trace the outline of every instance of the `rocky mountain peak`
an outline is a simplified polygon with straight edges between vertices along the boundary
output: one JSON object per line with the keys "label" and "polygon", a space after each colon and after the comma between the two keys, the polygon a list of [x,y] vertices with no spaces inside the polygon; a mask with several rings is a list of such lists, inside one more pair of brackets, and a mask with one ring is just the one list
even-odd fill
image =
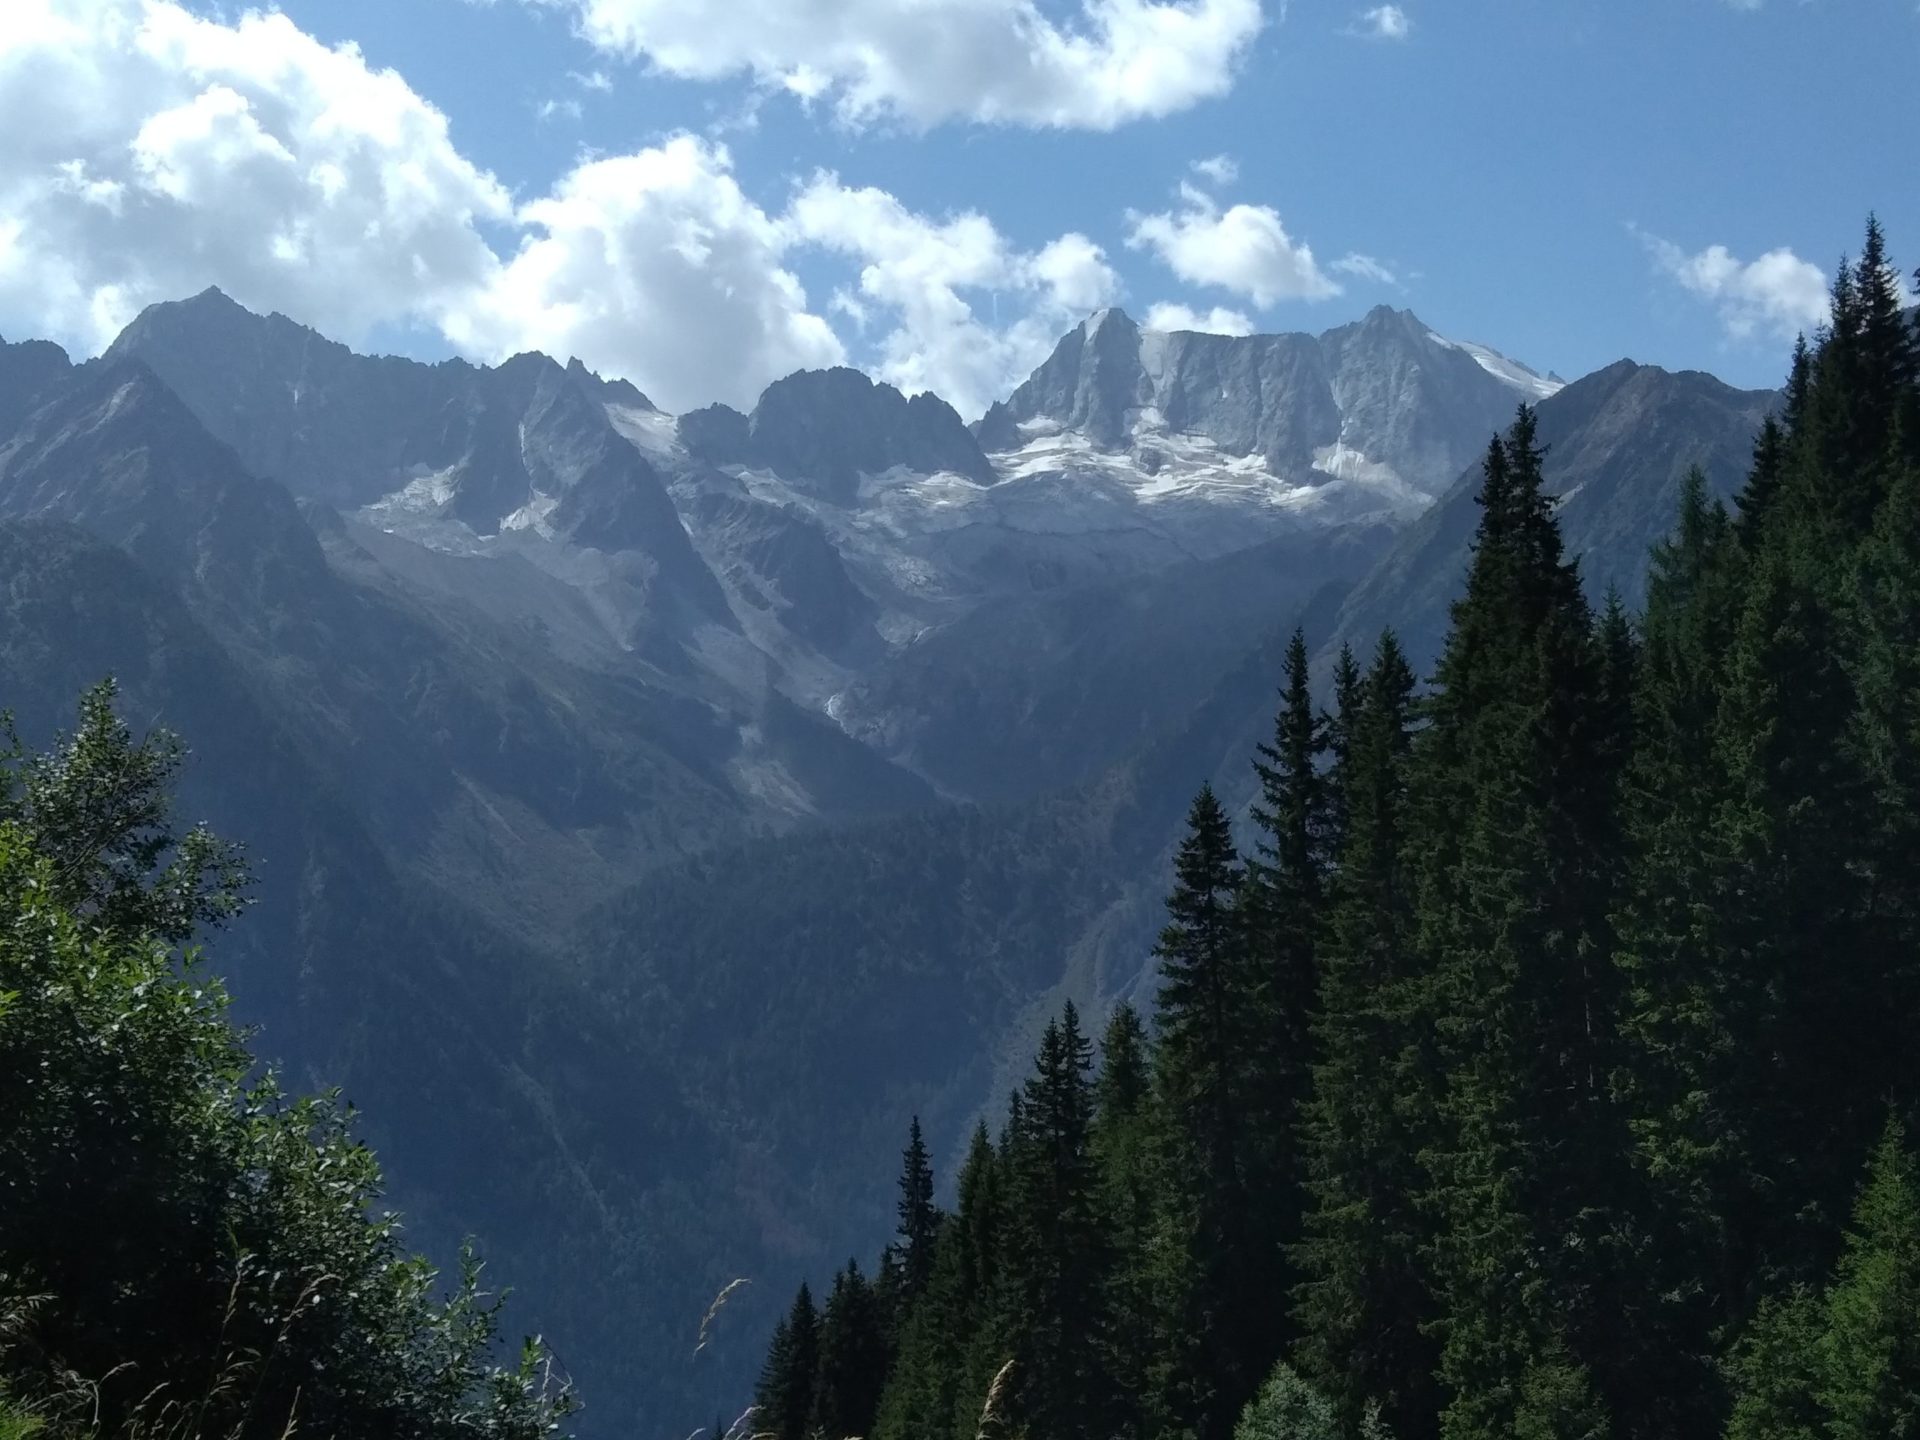
{"label": "rocky mountain peak", "polygon": [[774,469],[798,486],[841,506],[856,503],[861,479],[900,467],[918,473],[953,472],[984,485],[994,481],[992,465],[952,406],[929,392],[906,398],[897,388],[847,367],[795,372],[768,387],[748,417],[725,406],[712,406],[681,417],[680,437],[693,453],[712,464],[749,464]]}

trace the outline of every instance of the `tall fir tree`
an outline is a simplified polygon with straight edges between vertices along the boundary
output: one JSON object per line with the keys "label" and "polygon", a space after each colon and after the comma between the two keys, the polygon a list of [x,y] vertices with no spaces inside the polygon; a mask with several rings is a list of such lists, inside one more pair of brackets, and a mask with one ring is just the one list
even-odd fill
{"label": "tall fir tree", "polygon": [[[1280,704],[1271,741],[1258,746],[1254,767],[1261,790],[1251,813],[1256,831],[1255,853],[1247,863],[1243,905],[1258,1006],[1257,1066],[1244,1129],[1248,1252],[1242,1261],[1259,1268],[1247,1281],[1272,1295],[1284,1295],[1294,1282],[1285,1249],[1298,1235],[1303,1195],[1295,1132],[1311,1081],[1310,1017],[1314,1006],[1326,876],[1330,865],[1330,783],[1321,766],[1337,726],[1313,706],[1305,633],[1296,628],[1287,647]],[[1255,1377],[1266,1375],[1289,1341],[1285,1307],[1276,1305],[1248,1322],[1260,1327],[1243,1338]]]}
{"label": "tall fir tree", "polygon": [[852,1259],[836,1277],[820,1318],[817,1368],[809,1432],[830,1440],[851,1440],[872,1435],[889,1362],[886,1327],[878,1295]]}
{"label": "tall fir tree", "polygon": [[911,1121],[908,1145],[903,1153],[897,1210],[898,1222],[896,1233],[902,1295],[909,1304],[921,1296],[931,1278],[936,1240],[941,1217],[934,1201],[935,1179],[917,1114]]}
{"label": "tall fir tree", "polygon": [[1156,1163],[1160,1147],[1156,1136],[1148,1037],[1136,1011],[1124,1003],[1116,1007],[1102,1036],[1091,1142],[1109,1256],[1100,1311],[1104,1324],[1098,1340],[1112,1433],[1121,1440],[1139,1440],[1160,1430],[1152,1407],[1154,1370],[1162,1327],[1156,1306],[1160,1290],[1155,1276],[1158,1205],[1161,1182]]}
{"label": "tall fir tree", "polygon": [[1207,1440],[1221,1440],[1262,1376],[1254,1349],[1267,1329],[1259,1309],[1273,1300],[1254,1280],[1265,1273],[1248,1211],[1249,1178],[1257,1160],[1253,1133],[1259,1118],[1258,1086],[1268,1048],[1260,969],[1250,955],[1242,906],[1243,874],[1226,815],[1210,787],[1203,787],[1189,811],[1187,832],[1175,861],[1175,886],[1167,901],[1169,920],[1155,949],[1161,963],[1155,1070],[1164,1140],[1163,1173],[1169,1178],[1163,1217],[1169,1251],[1162,1300],[1169,1330],[1153,1402],[1168,1422]]}
{"label": "tall fir tree", "polygon": [[802,1283],[785,1319],[777,1327],[760,1377],[755,1398],[754,1432],[779,1440],[806,1440],[813,1415],[815,1386],[819,1363],[819,1317],[808,1285]]}
{"label": "tall fir tree", "polygon": [[1003,1321],[1003,1346],[1015,1365],[1007,1397],[1007,1416],[1032,1436],[1080,1440],[1108,1434],[1109,1396],[1100,1366],[1108,1240],[1101,1223],[1098,1179],[1091,1147],[1093,1111],[1091,1046],[1080,1030],[1078,1014],[1070,1002],[1060,1019],[1047,1026],[1018,1117],[1003,1142],[1008,1201],[1008,1241],[1004,1256],[1007,1311]]}
{"label": "tall fir tree", "polygon": [[1426,1328],[1433,1315],[1419,1252],[1426,1227],[1413,1202],[1423,1179],[1417,1156],[1432,1079],[1408,1030],[1408,990],[1414,978],[1412,883],[1406,853],[1415,678],[1394,635],[1383,633],[1362,687],[1342,708],[1339,725],[1350,736],[1332,776],[1346,799],[1347,823],[1331,894],[1312,1037],[1316,1059],[1300,1132],[1309,1201],[1295,1258],[1302,1278],[1295,1292],[1298,1362],[1350,1428],[1358,1424],[1371,1402],[1381,1405],[1390,1430],[1404,1440],[1427,1440],[1435,1431],[1438,1409],[1432,1379],[1438,1358]]}
{"label": "tall fir tree", "polygon": [[1593,1385],[1632,1385],[1614,1352],[1620,1260],[1610,1236],[1619,1204],[1611,1162],[1622,1152],[1608,1090],[1615,1000],[1608,917],[1619,848],[1593,715],[1600,687],[1589,612],[1548,502],[1534,414],[1523,406],[1513,428],[1489,455],[1473,561],[1436,676],[1432,727],[1422,746],[1426,786],[1421,885],[1421,944],[1431,969],[1423,1000],[1445,1070],[1439,1128],[1424,1156],[1439,1227],[1432,1250],[1448,1405],[1442,1420],[1446,1440],[1501,1440],[1522,1428],[1587,1423]]}
{"label": "tall fir tree", "polygon": [[1800,1285],[1762,1306],[1730,1365],[1736,1396],[1727,1440],[1882,1440],[1920,1434],[1920,1223],[1920,1173],[1899,1121],[1889,1121],[1871,1158],[1842,1253],[1830,1284],[1822,1292]]}

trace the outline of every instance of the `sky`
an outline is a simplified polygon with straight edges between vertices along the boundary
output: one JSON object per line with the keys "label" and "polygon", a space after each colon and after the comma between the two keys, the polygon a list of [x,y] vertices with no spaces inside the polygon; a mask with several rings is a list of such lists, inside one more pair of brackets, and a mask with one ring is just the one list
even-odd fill
{"label": "sky", "polygon": [[1621,358],[1711,371],[1743,387],[1778,384],[1793,335],[1821,323],[1829,280],[1876,210],[1904,267],[1920,265],[1920,0],[885,0],[285,0],[273,9],[190,0],[0,0],[0,336],[54,338],[77,355],[95,355],[142,306],[217,285],[249,308],[281,311],[357,348],[490,362],[533,348],[632,380],[665,409],[741,405],[794,368],[852,363],[909,391],[935,389],[970,419],[1007,392],[1090,310],[1118,304],[1145,324],[1236,333],[1330,329],[1385,303],[1568,379]]}

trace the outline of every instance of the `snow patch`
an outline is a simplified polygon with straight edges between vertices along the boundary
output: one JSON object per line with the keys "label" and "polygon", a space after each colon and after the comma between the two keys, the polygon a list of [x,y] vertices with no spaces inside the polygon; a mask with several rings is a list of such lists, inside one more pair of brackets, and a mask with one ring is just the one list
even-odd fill
{"label": "snow patch", "polygon": [[1537,399],[1549,398],[1565,387],[1563,382],[1544,376],[1488,347],[1471,342],[1453,341],[1430,331],[1429,339],[1443,348],[1463,351],[1486,371],[1516,389]]}
{"label": "snow patch", "polygon": [[631,405],[608,403],[604,409],[614,430],[644,453],[653,457],[669,458],[684,455],[684,447],[679,439],[677,417],[660,411]]}

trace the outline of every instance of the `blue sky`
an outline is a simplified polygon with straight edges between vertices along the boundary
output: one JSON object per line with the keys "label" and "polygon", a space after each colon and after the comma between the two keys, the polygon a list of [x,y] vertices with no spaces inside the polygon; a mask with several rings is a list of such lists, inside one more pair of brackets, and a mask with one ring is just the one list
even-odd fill
{"label": "blue sky", "polygon": [[1741,385],[1776,384],[1792,331],[1819,320],[1821,285],[1876,208],[1904,265],[1920,264],[1920,192],[1910,183],[1920,131],[1920,17],[1913,0],[1414,0],[1395,6],[1276,0],[319,0],[284,0],[277,16],[173,0],[8,0],[25,18],[0,35],[0,334],[46,334],[87,353],[142,303],[214,284],[361,345],[481,359],[543,347],[631,377],[673,409],[721,398],[740,404],[786,368],[845,360],[978,412],[1095,303],[1225,329],[1325,329],[1383,302],[1411,308],[1437,329],[1573,377],[1619,357],[1712,370]]}

